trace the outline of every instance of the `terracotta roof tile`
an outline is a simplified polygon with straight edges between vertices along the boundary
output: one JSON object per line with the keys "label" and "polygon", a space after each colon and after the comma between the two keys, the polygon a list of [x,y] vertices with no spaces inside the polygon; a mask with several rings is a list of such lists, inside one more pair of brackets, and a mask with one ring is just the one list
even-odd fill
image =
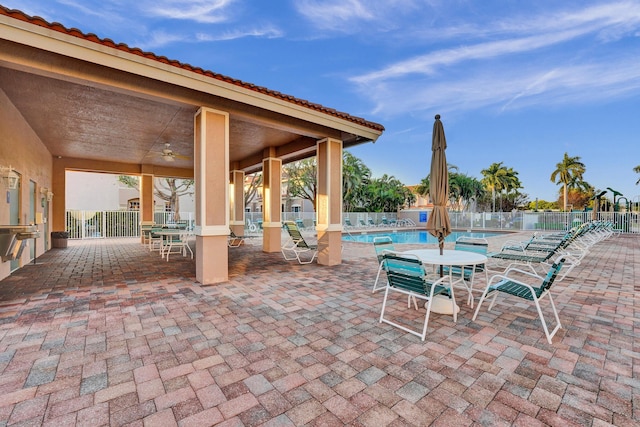
{"label": "terracotta roof tile", "polygon": [[85,33],[75,28],[68,28],[61,24],[56,22],[51,23],[38,16],[30,16],[21,11],[0,6],[0,15],[23,21],[95,43],[143,57],[215,79],[226,82],[289,102],[361,125],[379,131],[384,131],[384,126],[375,122],[371,122],[359,117],[298,98],[288,95],[260,86],[197,67],[150,52],[146,52],[136,47],[131,47],[123,43],[116,43],[108,38],[101,38],[92,33]]}

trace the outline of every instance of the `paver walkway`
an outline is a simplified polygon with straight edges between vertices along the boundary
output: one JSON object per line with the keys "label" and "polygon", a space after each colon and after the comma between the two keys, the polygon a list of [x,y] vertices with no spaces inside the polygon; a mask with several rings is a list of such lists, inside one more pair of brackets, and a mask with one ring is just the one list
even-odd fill
{"label": "paver walkway", "polygon": [[[472,323],[472,310],[462,302],[457,324],[448,316],[432,314],[426,342],[378,321],[383,293],[370,293],[377,267],[371,244],[345,243],[344,264],[332,267],[285,262],[280,254],[266,254],[253,245],[230,249],[230,282],[204,287],[195,282],[193,260],[176,257],[167,263],[132,239],[70,242],[68,249],[54,249],[0,283],[0,426],[52,425],[222,426],[402,426],[406,425],[467,426],[572,426],[640,426],[640,306],[637,295],[640,288],[640,238],[622,235],[597,244],[578,267],[555,288],[555,298],[564,328],[558,332],[552,345],[547,344],[533,307],[502,297],[493,310]],[[407,319],[420,319],[424,313],[404,309]]]}

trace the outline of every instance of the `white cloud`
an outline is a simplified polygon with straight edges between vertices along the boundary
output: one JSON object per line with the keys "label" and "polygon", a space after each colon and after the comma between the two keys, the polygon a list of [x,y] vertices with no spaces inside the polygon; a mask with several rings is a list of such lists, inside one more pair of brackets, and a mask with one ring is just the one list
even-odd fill
{"label": "white cloud", "polygon": [[274,27],[266,27],[262,28],[245,29],[245,30],[240,29],[231,31],[227,31],[219,34],[197,33],[195,38],[199,41],[204,42],[232,40],[247,37],[252,37],[277,38],[282,37],[283,33],[282,31]]}
{"label": "white cloud", "polygon": [[227,21],[228,17],[228,8],[237,0],[157,0],[146,4],[144,8],[148,14],[165,18],[183,20],[190,20],[201,23],[218,23]]}
{"label": "white cloud", "polygon": [[376,113],[391,116],[436,110],[442,112],[481,109],[492,109],[498,112],[538,105],[580,104],[640,94],[640,68],[636,55],[631,55],[614,63],[604,60],[599,63],[560,66],[549,69],[541,66],[526,70],[512,69],[474,74],[464,78],[434,80],[425,78],[412,81],[402,80],[390,82],[380,82],[376,85],[362,90],[364,94],[370,94],[376,106]]}
{"label": "white cloud", "polygon": [[353,33],[365,30],[375,32],[385,31],[391,26],[395,26],[390,18],[406,14],[419,7],[418,3],[414,0],[295,0],[294,6],[299,14],[309,21],[317,28],[323,30],[339,31],[345,33]]}
{"label": "white cloud", "polygon": [[[637,94],[640,90],[640,55],[633,52],[637,43],[624,45],[624,37],[636,37],[640,27],[640,3],[628,1],[591,7],[573,12],[559,12],[554,15],[548,13],[519,20],[510,18],[486,27],[478,27],[474,24],[445,28],[439,33],[455,37],[456,46],[411,57],[351,78],[363,95],[372,99],[376,106],[374,111],[385,116],[394,116],[411,112],[436,109],[440,111],[460,109],[465,110],[489,107],[501,111],[539,104],[579,103]],[[459,37],[473,42],[460,46]],[[474,41],[491,36],[492,41],[478,42]],[[622,44],[609,46],[613,42]]]}

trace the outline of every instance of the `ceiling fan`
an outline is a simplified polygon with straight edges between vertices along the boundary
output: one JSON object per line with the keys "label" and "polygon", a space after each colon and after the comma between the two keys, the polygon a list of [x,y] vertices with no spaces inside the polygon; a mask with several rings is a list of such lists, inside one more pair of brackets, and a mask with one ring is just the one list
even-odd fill
{"label": "ceiling fan", "polygon": [[174,159],[188,160],[191,158],[190,157],[174,153],[172,149],[170,147],[170,143],[165,143],[165,146],[161,153],[163,159],[168,162],[172,162],[176,160]]}

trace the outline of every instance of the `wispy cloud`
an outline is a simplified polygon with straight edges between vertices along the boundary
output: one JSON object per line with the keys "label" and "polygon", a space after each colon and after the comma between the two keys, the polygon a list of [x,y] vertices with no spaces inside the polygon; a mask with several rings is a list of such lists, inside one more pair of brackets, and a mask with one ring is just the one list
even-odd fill
{"label": "wispy cloud", "polygon": [[395,24],[388,17],[402,15],[418,8],[420,3],[413,0],[296,0],[294,4],[295,10],[318,29],[336,31],[344,33],[353,33],[361,31],[364,25],[370,25],[375,24],[376,31],[384,31]]}
{"label": "wispy cloud", "polygon": [[248,37],[260,37],[269,38],[269,39],[282,37],[283,33],[280,29],[270,26],[270,27],[246,29],[237,29],[235,30],[222,32],[218,34],[203,33],[199,33],[196,35],[196,39],[202,42],[221,41],[238,39]]}
{"label": "wispy cloud", "polygon": [[376,105],[375,113],[390,116],[436,110],[440,112],[486,109],[492,109],[497,113],[508,110],[512,110],[539,105],[551,106],[566,104],[578,104],[640,94],[640,69],[635,55],[613,63],[606,60],[596,63],[557,67],[548,69],[543,66],[531,68],[527,70],[513,69],[479,73],[462,78],[431,81],[427,78],[415,80],[412,84],[402,80],[378,85],[367,89],[361,88],[363,94],[369,94]]}
{"label": "wispy cloud", "polygon": [[181,20],[189,20],[201,23],[216,23],[225,22],[229,17],[229,8],[237,0],[156,0],[151,3],[146,3],[145,8],[147,13],[152,16],[157,16],[165,18]]}
{"label": "wispy cloud", "polygon": [[[432,31],[454,37],[450,41],[458,46],[417,55],[351,78],[363,95],[372,99],[377,113],[390,116],[429,109],[470,109],[491,107],[501,111],[543,103],[557,103],[580,102],[623,96],[638,92],[640,88],[640,56],[631,49],[618,46],[608,47],[611,42],[624,42],[625,37],[637,37],[640,26],[640,2],[628,1],[586,8],[582,10],[535,16],[520,20],[511,17],[482,28],[472,24]],[[490,37],[494,40],[460,46],[460,40],[476,40]],[[573,41],[585,42],[580,53],[571,48]]]}

